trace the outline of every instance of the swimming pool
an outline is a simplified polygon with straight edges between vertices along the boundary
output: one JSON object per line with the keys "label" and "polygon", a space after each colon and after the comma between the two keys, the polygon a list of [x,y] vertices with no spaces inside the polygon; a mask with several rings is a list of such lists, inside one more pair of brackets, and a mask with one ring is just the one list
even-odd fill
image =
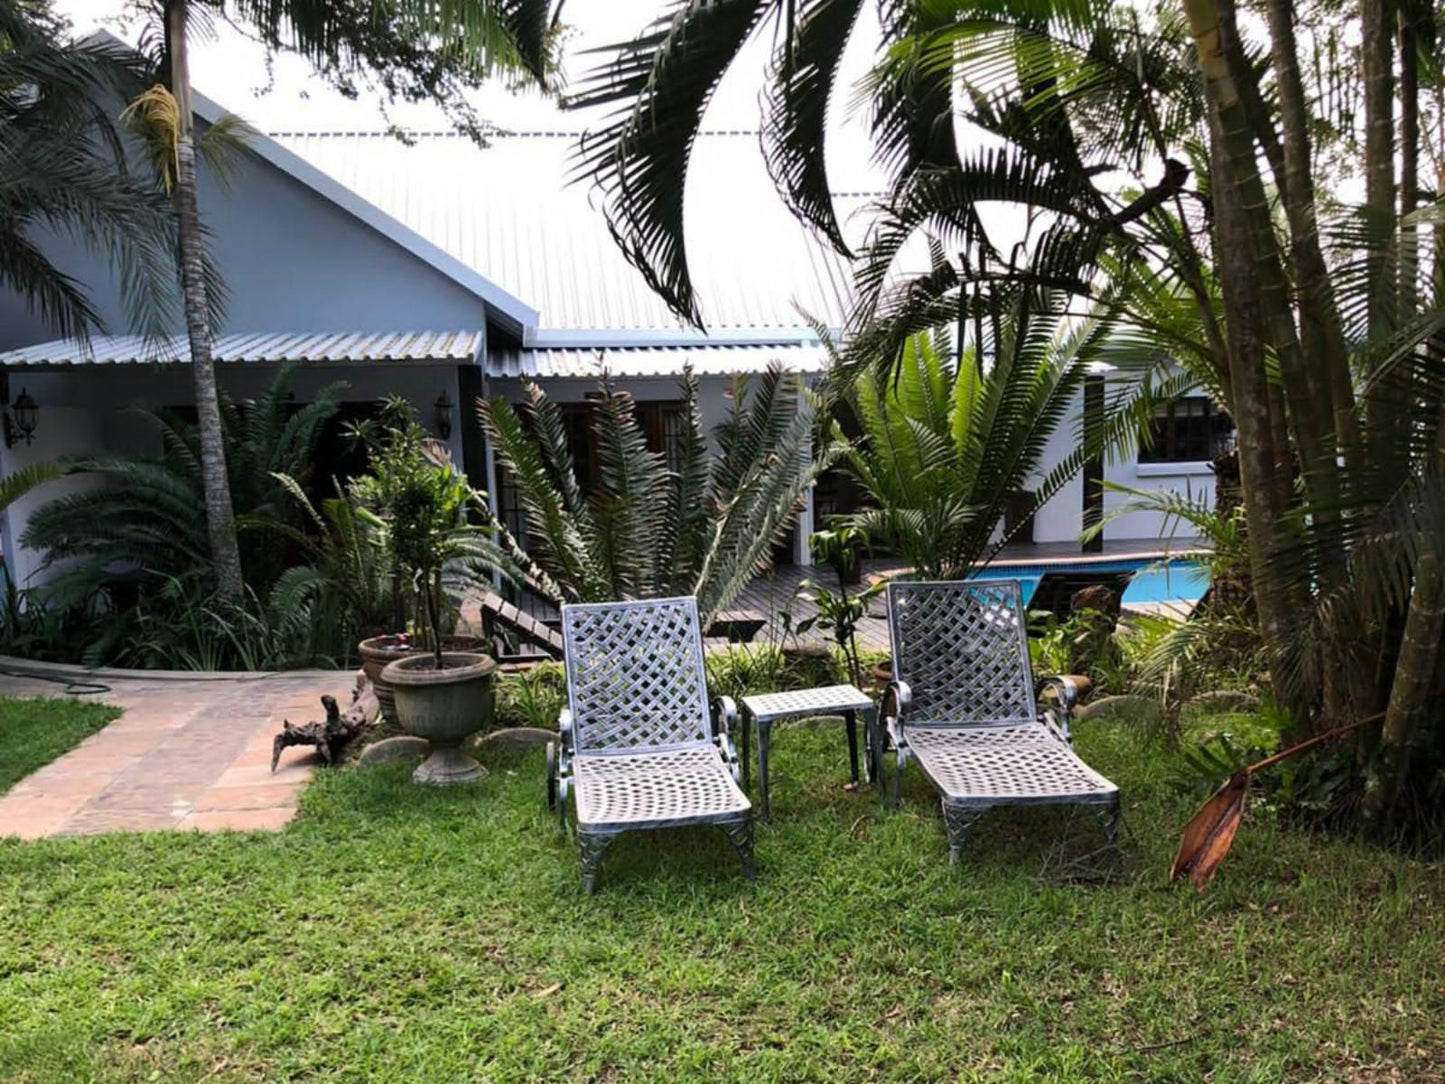
{"label": "swimming pool", "polygon": [[1019,579],[1027,606],[1045,576],[1051,573],[1077,574],[1094,572],[1131,573],[1131,578],[1122,598],[1123,606],[1168,603],[1190,604],[1199,601],[1208,586],[1208,572],[1200,562],[1186,558],[1177,558],[1166,562],[1141,558],[1110,561],[1053,562],[1049,564],[993,564],[970,575],[970,579]]}

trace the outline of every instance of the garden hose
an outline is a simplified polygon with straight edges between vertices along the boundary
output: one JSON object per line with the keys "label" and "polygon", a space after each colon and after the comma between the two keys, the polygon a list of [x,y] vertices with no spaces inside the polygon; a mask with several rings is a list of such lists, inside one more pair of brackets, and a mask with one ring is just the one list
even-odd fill
{"label": "garden hose", "polygon": [[70,678],[54,677],[1,668],[0,673],[12,677],[48,682],[64,686],[64,693],[75,696],[97,695],[111,692],[111,686],[99,682],[74,680]]}

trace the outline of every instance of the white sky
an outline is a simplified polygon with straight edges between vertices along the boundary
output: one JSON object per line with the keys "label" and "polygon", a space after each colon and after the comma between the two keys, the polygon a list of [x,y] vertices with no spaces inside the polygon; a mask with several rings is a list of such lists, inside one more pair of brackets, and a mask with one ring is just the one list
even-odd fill
{"label": "white sky", "polygon": [[[224,24],[218,24],[216,41],[193,41],[193,79],[197,88],[263,130],[378,130],[387,127],[374,101],[349,101],[317,78],[303,60],[285,55],[276,61],[274,83],[267,69],[264,51]],[[633,37],[663,10],[666,0],[571,0],[564,6],[564,20],[572,29],[565,64],[568,77],[575,83],[598,61],[583,52]],[[754,40],[720,87],[707,116],[708,127],[756,129],[759,121],[758,96],[770,42]],[[488,86],[474,98],[483,116],[502,127],[516,130],[577,129],[588,124],[585,114],[567,114],[537,93],[514,94]],[[100,25],[126,40],[137,41],[144,26],[127,0],[57,0],[57,9],[70,18],[78,34]],[[846,69],[853,79],[864,74],[877,42],[876,22],[869,4],[867,24],[860,26],[847,55]],[[446,126],[436,109],[421,107],[397,113],[398,120],[420,129]],[[835,109],[839,128],[848,103],[841,100]],[[845,128],[861,131],[856,122]]]}

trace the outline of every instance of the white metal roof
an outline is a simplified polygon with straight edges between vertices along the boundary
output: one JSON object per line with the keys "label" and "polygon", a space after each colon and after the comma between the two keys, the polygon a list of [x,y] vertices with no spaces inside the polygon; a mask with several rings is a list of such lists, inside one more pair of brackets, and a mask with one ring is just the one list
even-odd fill
{"label": "white metal roof", "polygon": [[776,360],[788,370],[806,374],[823,372],[828,358],[821,346],[790,343],[737,345],[701,344],[694,346],[660,347],[632,347],[597,349],[556,348],[491,351],[487,357],[487,375],[493,378],[596,378],[604,371],[616,377],[676,377],[690,364],[697,376],[727,376],[762,372]]}
{"label": "white metal roof", "polygon": [[[621,332],[628,329],[669,330],[674,343],[700,337],[674,315],[621,254],[588,183],[571,183],[576,132],[496,134],[485,149],[454,133],[421,133],[408,145],[385,133],[277,133],[273,139],[540,313],[536,331],[523,341],[543,343],[550,329]],[[843,323],[852,278],[848,262],[804,228],[783,205],[766,172],[755,132],[718,132],[699,135],[687,181],[686,226],[692,269],[706,325],[714,333],[728,329],[772,330],[775,339],[811,340],[810,317],[835,328]]]}
{"label": "white metal roof", "polygon": [[[369,333],[299,332],[239,333],[220,336],[213,342],[213,358],[219,362],[438,362],[473,363],[483,349],[485,338],[480,330],[460,331],[380,332]],[[177,338],[156,345],[139,336],[93,336],[88,345],[72,340],[56,340],[0,353],[0,366],[29,367],[188,362],[189,352],[185,339]]]}

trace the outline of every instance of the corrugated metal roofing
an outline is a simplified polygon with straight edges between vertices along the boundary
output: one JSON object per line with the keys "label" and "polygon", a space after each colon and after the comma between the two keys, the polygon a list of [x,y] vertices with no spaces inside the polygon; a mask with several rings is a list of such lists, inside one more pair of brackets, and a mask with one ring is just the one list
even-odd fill
{"label": "corrugated metal roofing", "polygon": [[[570,184],[575,133],[496,134],[485,149],[453,133],[418,134],[409,145],[383,133],[275,133],[274,139],[506,291],[540,310],[540,329],[686,329],[621,254],[587,183]],[[690,258],[708,328],[789,329],[789,337],[804,338],[811,317],[841,327],[852,281],[848,262],[808,232],[782,204],[765,170],[755,132],[720,132],[700,135],[687,181],[686,226]]]}
{"label": "corrugated metal roofing", "polygon": [[632,347],[597,350],[563,348],[492,351],[487,356],[487,373],[492,378],[596,378],[604,371],[617,377],[668,377],[680,374],[689,363],[698,376],[727,376],[762,372],[775,360],[791,371],[807,374],[823,372],[828,358],[822,347],[791,344],[773,345],[730,345],[702,344],[684,347]]}
{"label": "corrugated metal roofing", "polygon": [[[424,361],[473,362],[485,343],[482,331],[446,331],[351,333],[315,332],[238,333],[220,336],[213,342],[213,356],[217,362],[420,362]],[[137,336],[93,337],[88,346],[73,340],[58,340],[0,353],[0,366],[59,366],[182,362],[190,359],[186,340],[177,338],[156,346]]]}

